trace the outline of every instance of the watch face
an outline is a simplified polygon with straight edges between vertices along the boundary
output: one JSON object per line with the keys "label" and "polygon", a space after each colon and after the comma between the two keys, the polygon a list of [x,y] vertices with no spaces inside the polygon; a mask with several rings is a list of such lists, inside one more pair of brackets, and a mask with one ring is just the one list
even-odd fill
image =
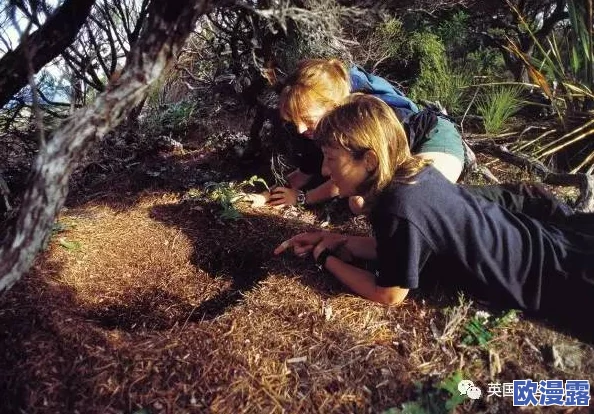
{"label": "watch face", "polygon": [[300,204],[305,204],[305,201],[306,197],[304,192],[302,191],[300,191],[297,196],[297,203]]}

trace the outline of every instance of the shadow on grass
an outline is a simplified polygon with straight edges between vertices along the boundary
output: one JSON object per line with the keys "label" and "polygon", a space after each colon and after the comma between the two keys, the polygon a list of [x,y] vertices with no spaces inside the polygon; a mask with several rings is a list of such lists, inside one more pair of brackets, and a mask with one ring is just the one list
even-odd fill
{"label": "shadow on grass", "polygon": [[[229,319],[169,330],[162,329],[185,320],[212,317],[225,311],[262,277],[263,272],[245,276],[230,272],[229,268],[242,264],[223,256],[212,268],[241,279],[224,295],[213,300],[211,310],[201,306],[193,310],[182,299],[158,290],[147,290],[140,299],[122,307],[108,307],[101,311],[89,309],[70,287],[53,279],[63,271],[62,265],[43,258],[35,269],[0,299],[0,413],[26,413],[182,412],[209,412],[217,408],[225,412],[239,412],[259,404],[267,413],[276,407],[274,400],[262,400],[263,391],[259,382],[250,379],[278,371],[279,364],[295,355],[295,338],[289,335],[281,340],[274,335],[274,328],[260,336],[252,337],[237,332],[229,336],[224,334],[229,328]],[[317,325],[330,345],[319,349],[325,356],[316,355],[322,368],[303,364],[291,365],[289,374],[279,375],[284,381],[274,383],[274,391],[280,395],[298,387],[309,399],[291,398],[283,400],[288,411],[337,412],[360,412],[368,405],[384,408],[398,404],[410,395],[412,388],[405,362],[388,347],[379,347],[373,355],[385,350],[378,362],[368,358],[375,345],[362,347],[359,339],[342,326],[318,321]],[[302,333],[301,353],[319,344],[320,338],[308,336],[312,321],[304,318],[293,321]],[[374,387],[381,368],[386,366],[384,359],[398,361],[392,369],[393,381],[377,391]],[[264,252],[255,255],[248,268],[253,271],[258,268],[274,269],[282,264],[280,260],[268,260]],[[260,363],[253,367],[246,354],[246,339],[252,339],[262,357]],[[340,397],[361,389],[363,385],[372,391],[362,399],[353,400]],[[176,321],[172,324],[166,309],[177,305]],[[342,369],[346,359],[355,358],[361,362]],[[271,234],[267,241],[275,241],[279,234]],[[279,232],[291,232],[292,228],[282,227]]]}
{"label": "shadow on grass", "polygon": [[[224,221],[218,217],[220,206],[213,203],[198,203],[194,201],[188,201],[173,205],[163,205],[152,207],[151,218],[182,230],[195,247],[190,261],[197,268],[204,271],[212,278],[220,277],[231,282],[229,288],[204,301],[190,312],[189,321],[210,320],[222,314],[230,307],[241,301],[243,295],[253,289],[272,272],[285,273],[286,269],[281,262],[285,257],[276,258],[273,254],[273,249],[284,240],[300,232],[320,229],[299,221],[284,218],[272,214],[244,213],[241,219]],[[306,277],[301,280],[319,289],[326,289],[333,285],[323,278],[315,279]],[[310,260],[290,259],[292,266],[303,269],[314,267]],[[201,212],[196,214],[195,208],[198,204]]]}

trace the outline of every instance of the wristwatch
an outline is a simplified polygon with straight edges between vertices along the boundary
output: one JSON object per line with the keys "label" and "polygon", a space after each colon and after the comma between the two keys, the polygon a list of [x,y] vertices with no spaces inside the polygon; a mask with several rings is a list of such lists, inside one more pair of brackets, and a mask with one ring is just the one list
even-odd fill
{"label": "wristwatch", "polygon": [[304,191],[300,190],[299,190],[297,194],[297,205],[300,206],[305,206],[306,202],[306,194]]}
{"label": "wristwatch", "polygon": [[331,250],[326,248],[319,254],[316,260],[316,265],[319,270],[322,271],[325,269],[325,264],[329,256],[334,256],[334,252]]}

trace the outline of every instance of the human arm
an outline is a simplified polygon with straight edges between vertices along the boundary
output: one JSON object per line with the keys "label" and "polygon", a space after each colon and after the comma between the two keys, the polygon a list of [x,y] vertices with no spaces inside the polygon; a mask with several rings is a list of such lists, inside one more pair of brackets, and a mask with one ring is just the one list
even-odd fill
{"label": "human arm", "polygon": [[290,188],[296,189],[300,189],[304,187],[311,179],[313,175],[305,173],[298,168],[287,175],[287,181]]}
{"label": "human arm", "polygon": [[365,236],[357,236],[345,235],[326,231],[324,232],[315,232],[301,233],[283,242],[274,250],[274,254],[278,255],[287,250],[292,249],[295,255],[300,256],[304,256],[309,253],[317,246],[327,248],[335,252],[346,260],[349,256],[367,260],[373,260],[377,258],[376,249],[376,242],[373,237]]}
{"label": "human arm", "polygon": [[[325,259],[324,268],[355,293],[369,300],[387,305],[395,305],[400,303],[404,300],[408,293],[409,289],[401,288],[396,286],[388,287],[377,286],[374,274],[350,264],[346,263],[336,256],[330,255]],[[313,251],[313,255],[316,260],[322,251],[327,249],[319,244]]]}
{"label": "human arm", "polygon": [[344,284],[354,292],[370,300],[384,304],[393,305],[402,302],[408,293],[408,289],[404,289],[397,287],[383,287],[376,285],[375,276],[369,272],[347,263],[341,250],[345,250],[358,257],[372,258],[375,254],[375,241],[372,237],[350,236],[327,232],[311,232],[299,234],[283,242],[275,249],[274,254],[278,255],[287,250],[292,249],[294,254],[300,257],[304,257],[311,253],[316,261],[321,251],[329,249],[334,253],[325,260],[324,267]]}
{"label": "human arm", "polygon": [[[319,203],[330,199],[338,195],[338,188],[329,180],[319,186],[309,191],[305,192],[305,204],[308,205]],[[297,199],[299,191],[297,188],[277,187],[271,191],[271,194],[269,204],[274,206],[291,205],[297,204]]]}

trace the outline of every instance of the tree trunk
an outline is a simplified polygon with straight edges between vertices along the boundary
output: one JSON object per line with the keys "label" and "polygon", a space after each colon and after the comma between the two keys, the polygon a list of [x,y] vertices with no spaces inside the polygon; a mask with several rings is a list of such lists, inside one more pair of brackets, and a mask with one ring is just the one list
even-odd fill
{"label": "tree trunk", "polygon": [[62,6],[45,22],[41,28],[26,38],[16,49],[5,54],[0,61],[0,108],[4,106],[14,95],[28,83],[28,59],[30,58],[34,72],[38,71],[62,52],[72,43],[88,16],[95,0],[65,0]]}
{"label": "tree trunk", "polygon": [[147,24],[131,54],[121,77],[114,83],[110,84],[105,92],[98,96],[93,104],[78,111],[68,121],[58,128],[46,145],[42,147],[35,161],[29,187],[24,196],[17,220],[8,230],[0,248],[0,292],[8,288],[28,270],[47,237],[67,194],[69,177],[74,167],[94,141],[119,124],[146,95],[150,85],[176,57],[186,39],[192,30],[198,17],[206,12],[210,4],[210,0],[152,0]]}

